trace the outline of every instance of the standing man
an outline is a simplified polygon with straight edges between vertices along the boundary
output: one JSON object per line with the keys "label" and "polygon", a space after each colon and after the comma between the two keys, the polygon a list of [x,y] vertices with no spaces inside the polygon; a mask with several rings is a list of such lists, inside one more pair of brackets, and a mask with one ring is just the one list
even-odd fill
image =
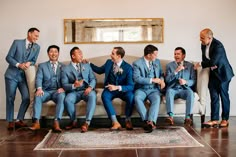
{"label": "standing man", "polygon": [[63,64],[58,61],[59,55],[59,47],[55,45],[52,45],[48,47],[47,51],[49,59],[49,61],[39,64],[36,76],[36,90],[34,102],[33,107],[33,123],[32,127],[29,128],[32,130],[36,130],[40,129],[40,125],[39,121],[41,113],[42,107],[42,103],[47,101],[52,100],[56,103],[56,111],[54,123],[53,127],[53,131],[56,132],[60,133],[62,131],[60,127],[59,122],[61,120],[64,109],[64,104],[65,92],[61,85],[61,69],[63,65]]}
{"label": "standing man", "polygon": [[221,97],[222,111],[222,115],[221,113],[222,120],[220,124],[220,127],[226,127],[229,125],[228,118],[229,120],[230,105],[230,101],[228,92],[229,88],[229,84],[231,80],[234,75],[232,68],[227,58],[225,50],[223,44],[218,40],[213,37],[213,32],[208,28],[204,29],[200,32],[200,37],[202,53],[202,62],[195,64],[195,68],[197,68],[201,66],[203,68],[210,68],[210,77],[209,81],[208,86],[210,92],[211,102],[211,120],[202,124],[206,127],[211,127],[218,126],[219,116],[219,111],[220,105],[219,100],[219,96]]}
{"label": "standing man", "polygon": [[166,101],[167,113],[169,116],[166,120],[167,124],[173,125],[174,123],[174,118],[173,120],[174,112],[174,99],[180,98],[186,100],[186,104],[185,119],[184,124],[189,127],[192,123],[192,119],[191,121],[190,116],[192,113],[193,106],[194,100],[194,93],[192,89],[191,88],[195,85],[196,79],[196,75],[194,69],[194,65],[191,63],[184,60],[186,55],[185,49],[181,47],[176,47],[174,53],[174,57],[175,61],[171,62],[166,65],[166,82],[167,86],[166,95]]}
{"label": "standing man", "polygon": [[105,77],[104,84],[105,88],[102,94],[102,100],[105,107],[107,113],[109,117],[112,121],[112,125],[111,130],[118,130],[122,127],[121,126],[116,117],[116,113],[113,105],[112,104],[112,100],[115,98],[119,98],[126,102],[125,113],[126,117],[126,121],[125,126],[127,130],[133,130],[133,127],[131,122],[131,118],[130,118],[132,113],[134,101],[134,96],[133,92],[134,86],[133,77],[132,79],[133,71],[132,66],[123,60],[124,55],[125,57],[125,52],[123,48],[121,47],[114,47],[111,53],[111,59],[107,60],[106,62],[103,66],[99,67],[91,63],[91,67],[95,73],[101,74],[105,73]]}
{"label": "standing man", "polygon": [[[10,64],[9,65],[5,73],[5,79],[6,101],[6,119],[9,123],[8,125],[8,129],[11,130],[15,127],[18,128],[22,127],[26,127],[27,125],[23,122],[25,114],[29,105],[30,101],[28,88],[25,75],[24,70],[27,70],[30,65],[34,65],[38,57],[40,49],[40,46],[35,42],[38,40],[39,34],[40,31],[36,28],[30,28],[28,31],[26,39],[18,40],[14,40],[14,41],[6,57],[6,61]],[[14,123],[14,104],[16,92],[17,87],[19,89],[21,96],[22,102],[21,102],[19,110],[15,124]]]}
{"label": "standing man", "polygon": [[83,54],[81,50],[77,47],[75,47],[71,49],[70,53],[71,59],[71,63],[63,68],[62,75],[62,85],[64,89],[67,93],[67,95],[65,99],[65,106],[68,112],[69,116],[71,120],[71,124],[65,128],[68,129],[66,130],[72,129],[77,127],[76,110],[76,103],[80,101],[81,100],[83,100],[87,102],[86,120],[81,127],[81,132],[87,132],[95,110],[96,104],[96,93],[94,90],[96,83],[96,79],[90,66],[88,63],[82,63],[83,58]]}
{"label": "standing man", "polygon": [[[161,96],[160,90],[164,88],[165,86],[161,64],[159,59],[157,59],[158,49],[158,48],[152,45],[147,45],[144,49],[144,56],[133,63],[133,70],[134,68],[133,78],[135,83],[135,102],[136,108],[141,118],[144,122],[145,123],[144,128],[147,132],[152,132],[152,130],[156,128],[156,123],[158,115],[160,102],[160,94]],[[144,104],[144,102],[146,99],[150,101],[150,106],[149,110],[147,110]]]}

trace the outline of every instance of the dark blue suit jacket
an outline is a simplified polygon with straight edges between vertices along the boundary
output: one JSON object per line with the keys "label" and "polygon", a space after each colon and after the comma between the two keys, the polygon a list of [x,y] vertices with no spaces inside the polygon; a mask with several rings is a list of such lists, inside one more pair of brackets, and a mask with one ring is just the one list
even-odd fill
{"label": "dark blue suit jacket", "polygon": [[205,45],[201,45],[202,53],[202,60],[201,64],[203,68],[217,66],[217,68],[212,71],[211,71],[221,82],[230,81],[231,79],[234,75],[232,68],[227,58],[226,53],[224,47],[221,42],[214,38],[213,39],[209,49],[209,58],[211,59],[206,58],[206,54],[205,53],[206,47]]}
{"label": "dark blue suit jacket", "polygon": [[[123,60],[121,65],[120,68],[124,71],[121,73],[117,73],[116,78],[117,84],[121,86],[122,88],[122,92],[133,91],[134,87],[134,84],[132,76],[133,76],[133,71],[132,66]],[[112,70],[114,62],[110,59],[108,59],[105,64],[100,67],[97,66],[91,63],[92,64],[90,64],[93,71],[98,74],[102,74],[105,73],[105,75],[104,86],[105,86],[109,83],[108,80],[109,74]]]}

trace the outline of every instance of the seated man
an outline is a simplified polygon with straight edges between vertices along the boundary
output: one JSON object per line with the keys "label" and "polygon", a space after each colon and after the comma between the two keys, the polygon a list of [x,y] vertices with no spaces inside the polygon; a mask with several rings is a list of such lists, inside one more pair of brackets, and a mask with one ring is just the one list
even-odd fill
{"label": "seated man", "polygon": [[[144,57],[141,58],[137,60],[133,63],[133,70],[134,68],[133,78],[135,83],[135,102],[136,108],[143,121],[145,122],[144,129],[148,132],[152,132],[152,130],[156,128],[156,123],[158,115],[160,102],[160,94],[161,96],[160,90],[164,88],[165,86],[161,64],[159,59],[157,59],[157,55],[158,51],[157,47],[156,47],[152,45],[147,45],[144,49]],[[147,110],[144,104],[144,102],[147,98],[150,102],[150,106],[149,110]]]}
{"label": "seated man", "polygon": [[173,125],[174,123],[173,117],[174,115],[174,99],[177,98],[181,98],[186,100],[186,111],[185,120],[184,124],[188,126],[192,125],[192,119],[191,121],[190,116],[192,113],[193,106],[194,100],[194,93],[191,88],[192,87],[193,87],[196,81],[196,75],[194,69],[194,65],[191,63],[184,60],[186,55],[186,54],[185,50],[181,47],[177,47],[174,52],[174,57],[175,61],[171,62],[170,63],[166,65],[166,82],[167,86],[166,95],[166,101],[167,113],[169,116],[166,120],[167,124]]}
{"label": "seated man", "polygon": [[39,64],[36,76],[36,90],[34,102],[33,107],[33,123],[32,127],[29,128],[32,130],[36,130],[40,129],[40,125],[39,121],[41,113],[42,107],[42,103],[47,101],[49,100],[53,100],[56,104],[56,111],[53,129],[56,132],[60,132],[62,131],[59,125],[59,120],[61,119],[64,108],[64,103],[65,93],[63,88],[62,87],[60,82],[61,78],[61,68],[63,65],[62,63],[58,62],[59,52],[59,47],[55,45],[52,45],[48,47],[47,52],[49,57],[49,61]]}
{"label": "seated man", "polygon": [[126,103],[125,113],[126,117],[126,125],[125,125],[127,130],[131,130],[133,129],[130,117],[132,113],[134,101],[134,93],[133,95],[134,83],[132,78],[133,72],[133,70],[130,64],[129,64],[123,60],[125,53],[124,49],[121,47],[114,47],[114,48],[111,53],[111,59],[107,60],[105,64],[103,66],[99,67],[91,63],[90,65],[94,72],[101,74],[105,73],[105,77],[104,84],[105,88],[102,94],[102,100],[105,107],[107,113],[109,117],[112,121],[112,125],[111,130],[117,130],[121,128],[121,124],[117,121],[116,114],[115,110],[112,104],[112,100],[115,98],[119,98],[125,101]]}
{"label": "seated man", "polygon": [[67,130],[72,129],[77,127],[76,110],[76,106],[75,104],[81,100],[83,100],[87,102],[86,120],[82,126],[81,127],[81,132],[87,132],[95,110],[96,104],[96,94],[94,90],[96,83],[96,79],[91,68],[89,64],[82,63],[83,57],[82,51],[77,47],[75,47],[70,50],[71,63],[63,68],[62,73],[62,85],[64,89],[67,93],[67,95],[65,99],[65,106],[68,112],[71,121],[70,125],[66,127]]}

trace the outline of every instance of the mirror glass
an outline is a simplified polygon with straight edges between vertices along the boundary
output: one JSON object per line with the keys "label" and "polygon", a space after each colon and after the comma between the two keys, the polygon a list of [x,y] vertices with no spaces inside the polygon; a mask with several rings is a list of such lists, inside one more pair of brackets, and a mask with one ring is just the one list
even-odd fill
{"label": "mirror glass", "polygon": [[163,18],[128,18],[96,19],[64,19],[64,44],[87,43],[146,43],[144,42],[163,43]]}

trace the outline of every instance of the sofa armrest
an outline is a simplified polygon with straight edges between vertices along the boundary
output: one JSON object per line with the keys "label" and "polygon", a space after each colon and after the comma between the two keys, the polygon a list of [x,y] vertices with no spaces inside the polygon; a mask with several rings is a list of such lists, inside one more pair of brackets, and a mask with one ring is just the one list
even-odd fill
{"label": "sofa armrest", "polygon": [[209,68],[203,68],[205,69],[199,68],[197,70],[197,85],[196,89],[200,99],[200,105],[201,103],[200,110],[201,115],[205,115],[206,109],[206,104],[207,106],[210,102],[210,99],[208,87],[209,77]]}
{"label": "sofa armrest", "polygon": [[29,109],[31,115],[32,113],[32,107],[34,99],[35,89],[35,79],[36,75],[37,67],[36,65],[32,65],[34,66],[30,66],[26,71],[25,69],[25,74],[28,87],[29,91],[30,98],[30,102]]}

